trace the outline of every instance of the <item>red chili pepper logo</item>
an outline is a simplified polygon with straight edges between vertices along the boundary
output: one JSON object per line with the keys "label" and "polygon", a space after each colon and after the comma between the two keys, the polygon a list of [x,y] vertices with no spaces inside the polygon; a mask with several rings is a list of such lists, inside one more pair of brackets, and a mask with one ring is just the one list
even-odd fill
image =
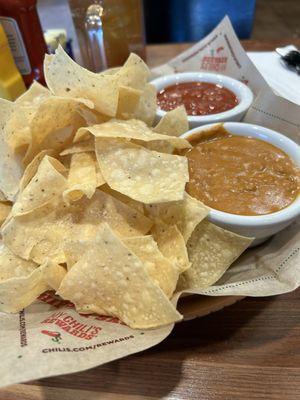
{"label": "red chili pepper logo", "polygon": [[49,336],[52,337],[52,341],[59,343],[60,343],[60,342],[62,338],[61,339],[61,334],[58,332],[46,330],[42,330],[41,333]]}

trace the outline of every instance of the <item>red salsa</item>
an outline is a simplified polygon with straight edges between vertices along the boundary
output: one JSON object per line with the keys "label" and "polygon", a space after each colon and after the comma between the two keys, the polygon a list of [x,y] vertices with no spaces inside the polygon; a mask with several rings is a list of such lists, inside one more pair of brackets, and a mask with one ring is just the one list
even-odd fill
{"label": "red salsa", "polygon": [[239,103],[237,98],[233,92],[223,86],[206,82],[188,82],[184,83],[180,83],[166,87],[157,94],[157,101],[160,108],[165,111],[170,111],[181,105],[185,106],[188,115],[195,116],[214,114],[224,112],[233,108]]}

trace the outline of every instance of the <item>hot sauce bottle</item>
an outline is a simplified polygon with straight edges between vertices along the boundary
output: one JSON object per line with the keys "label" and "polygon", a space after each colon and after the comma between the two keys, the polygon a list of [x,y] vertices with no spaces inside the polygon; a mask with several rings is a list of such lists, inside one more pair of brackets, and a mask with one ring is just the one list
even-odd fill
{"label": "hot sauce bottle", "polygon": [[13,57],[27,87],[35,80],[36,80],[44,85],[43,64],[44,55],[47,51],[47,47],[44,38],[36,7],[38,0],[0,0],[0,21],[5,31]]}

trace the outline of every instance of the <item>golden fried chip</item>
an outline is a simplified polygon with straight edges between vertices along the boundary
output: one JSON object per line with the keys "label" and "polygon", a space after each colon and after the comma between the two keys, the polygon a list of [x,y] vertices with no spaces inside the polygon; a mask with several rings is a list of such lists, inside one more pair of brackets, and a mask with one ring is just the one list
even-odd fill
{"label": "golden fried chip", "polygon": [[31,142],[31,123],[37,112],[41,103],[51,96],[51,92],[40,84],[35,81],[28,90],[15,101],[14,106],[13,113],[7,121],[4,132],[5,139],[13,151],[24,154]]}
{"label": "golden fried chip", "polygon": [[76,100],[52,96],[45,99],[39,106],[34,116],[31,121],[30,127],[31,133],[31,141],[23,162],[26,165],[33,159],[38,152],[45,149],[53,149],[59,151],[72,143],[73,138],[73,134],[82,124],[82,119],[77,112],[79,104]]}
{"label": "golden fried chip", "polygon": [[96,160],[96,175],[97,183],[97,187],[101,187],[101,191],[102,189],[102,187],[106,182],[100,169],[99,163]]}
{"label": "golden fried chip", "polygon": [[0,190],[0,201],[7,201],[7,199],[3,192]]}
{"label": "golden fried chip", "polygon": [[50,260],[46,260],[44,264],[40,267],[42,270],[42,278],[49,286],[51,288],[57,291],[61,283],[67,272],[65,268],[62,266],[58,264],[54,263]]}
{"label": "golden fried chip", "polygon": [[105,180],[111,188],[128,196],[135,200],[148,204],[179,200],[183,199],[185,185],[189,178],[187,159],[184,157],[160,153],[152,151],[140,146],[118,139],[96,138],[96,153],[102,174]]}
{"label": "golden fried chip", "polygon": [[152,221],[137,211],[133,209],[111,196],[97,189],[92,199],[83,198],[69,206],[63,205],[61,201],[57,203],[51,204],[25,215],[12,218],[2,227],[3,242],[16,254],[25,259],[31,259],[40,264],[44,262],[47,257],[57,263],[61,263],[65,262],[65,258],[63,250],[65,241],[75,240],[79,238],[86,240],[94,238],[98,230],[101,223],[107,222],[117,234],[124,237],[139,236],[148,233],[152,225]]}
{"label": "golden fried chip", "polygon": [[65,271],[63,267],[47,261],[47,262],[39,267],[33,262],[24,260],[16,256],[3,246],[0,246],[0,311],[8,313],[15,313],[21,310],[35,301],[40,294],[47,290],[54,289],[59,286],[65,274]]}
{"label": "golden fried chip", "polygon": [[24,154],[31,142],[31,122],[37,111],[41,102],[42,102],[51,95],[50,91],[37,82],[35,81],[28,90],[17,99],[14,104],[13,112],[7,120],[4,131],[4,137],[10,148],[15,152]]}
{"label": "golden fried chip", "polygon": [[94,152],[95,150],[95,141],[93,137],[90,138],[90,139],[78,142],[79,143],[74,143],[70,146],[65,149],[61,152],[60,151],[60,156],[64,156],[66,155],[79,153],[88,152]]}
{"label": "golden fried chip", "polygon": [[[143,262],[145,269],[152,280],[156,284],[161,288],[168,298],[170,298],[175,290],[179,274],[177,268],[170,263],[160,252],[154,239],[150,236],[137,236],[139,237],[126,238],[122,239],[123,244],[127,247]],[[65,244],[64,249],[68,270],[70,270],[80,259],[84,257],[85,252],[92,249],[95,245],[94,240],[86,241],[79,240],[77,241],[70,241]]]}
{"label": "golden fried chip", "polygon": [[46,282],[41,278],[41,273],[40,269],[35,269],[32,273],[26,276],[22,277],[12,278],[6,281],[0,282],[0,311],[8,313],[17,313],[37,299],[38,296],[45,291],[50,289]]}
{"label": "golden fried chip", "polygon": [[12,114],[14,107],[14,103],[10,102],[0,98],[0,190],[5,196],[7,200],[13,201],[16,194],[17,194],[19,187],[19,182],[22,176],[23,170],[20,157],[13,152],[5,139],[4,130],[6,123]]}
{"label": "golden fried chip", "polygon": [[144,212],[144,207],[143,203],[137,201],[119,192],[114,190],[106,184],[104,184],[101,188],[101,190],[115,198],[125,204],[143,214]]}
{"label": "golden fried chip", "polygon": [[134,114],[139,102],[142,91],[129,87],[125,86],[121,86],[119,89],[119,93],[118,106],[116,117],[120,119],[127,119],[134,118]]}
{"label": "golden fried chip", "polygon": [[71,202],[79,200],[84,194],[90,199],[93,195],[98,185],[96,171],[96,159],[94,153],[83,152],[79,153],[72,154],[70,167],[66,189],[64,190],[63,197],[64,201],[68,204]]}
{"label": "golden fried chip", "polygon": [[121,68],[122,67],[111,67],[113,68],[109,68],[99,73],[99,74],[104,75],[113,75],[117,73]]}
{"label": "golden fried chip", "polygon": [[158,247],[161,252],[171,263],[177,267],[179,274],[187,270],[190,266],[188,255],[184,239],[182,235],[178,229],[176,225],[167,225],[158,221],[153,227],[151,232],[154,238],[158,245]]}
{"label": "golden fried chip", "polygon": [[189,130],[189,125],[186,111],[184,106],[180,106],[175,109],[168,112],[162,117],[158,124],[154,127],[154,131],[158,133],[173,136],[179,136]]}
{"label": "golden fried chip", "polygon": [[166,224],[171,225],[176,224],[184,239],[186,243],[197,225],[207,216],[209,212],[209,208],[202,203],[196,199],[192,197],[187,193],[184,194],[184,199],[176,202],[171,202],[159,204],[154,204],[146,205],[146,209],[149,217],[151,218],[160,220]]}
{"label": "golden fried chip", "polygon": [[[116,78],[119,86],[126,86],[135,89],[139,90],[143,90],[151,73],[148,67],[145,63],[140,57],[133,53],[131,53],[128,58],[124,65],[115,73],[112,76]],[[109,76],[108,74],[104,76]]]}
{"label": "golden fried chip", "polygon": [[[36,173],[22,192],[20,192],[13,206],[12,211],[12,216],[23,215],[43,206],[51,202],[56,198],[61,195],[67,186],[67,181],[60,171],[64,171],[64,166],[55,159],[49,156],[45,155],[39,165]],[[58,164],[59,171],[55,167]]]}
{"label": "golden fried chip", "polygon": [[16,255],[7,248],[4,244],[0,242],[0,283],[9,279],[19,277],[23,277],[28,275],[38,267],[36,263],[29,261],[24,260]]}
{"label": "golden fried chip", "polygon": [[142,236],[122,239],[123,243],[142,261],[146,270],[153,282],[157,284],[169,299],[171,297],[175,290],[179,274],[177,267],[165,258],[158,248],[157,244],[151,235],[146,236]]}
{"label": "golden fried chip", "polygon": [[27,91],[20,96],[16,99],[15,103],[19,105],[35,105],[39,103],[45,99],[46,98],[51,96],[51,92],[47,88],[36,81],[33,81],[33,82]]}
{"label": "golden fried chip", "polygon": [[118,101],[118,85],[115,76],[96,74],[85,69],[74,62],[64,51],[60,45],[54,56],[45,67],[45,79],[50,90],[57,96],[61,96],[76,99],[83,100],[86,105],[90,108],[94,108],[102,114],[110,116],[115,116],[117,111]]}
{"label": "golden fried chip", "polygon": [[1,200],[0,205],[0,226],[5,221],[7,217],[10,213],[12,208],[12,204],[9,202],[2,202]]}
{"label": "golden fried chip", "polygon": [[152,328],[176,322],[182,318],[163,292],[149,277],[142,262],[128,249],[106,224],[96,238],[96,245],[85,253],[83,257],[74,265],[64,278],[57,292],[61,297],[74,303],[78,311],[99,312],[99,308],[119,318],[131,327],[139,329]]}
{"label": "golden fried chip", "polygon": [[190,143],[184,139],[155,133],[142,121],[134,119],[129,120],[112,120],[103,124],[80,128],[76,134],[74,140],[75,142],[79,140],[84,136],[87,131],[89,132],[97,138],[118,138],[131,139],[138,140],[142,142],[161,141],[170,143],[173,146],[178,149],[185,149],[191,147]]}
{"label": "golden fried chip", "polygon": [[47,155],[52,156],[54,151],[50,149],[45,149],[47,150],[43,150],[34,157],[32,161],[28,164],[20,181],[20,191],[23,191],[25,187],[26,187],[33,177],[37,172],[39,166],[43,158]]}
{"label": "golden fried chip", "polygon": [[70,240],[65,242],[64,245],[63,249],[65,257],[65,261],[67,265],[67,269],[70,270],[77,261],[84,256],[84,253],[95,245],[94,239],[90,240],[86,240],[78,239],[76,240]]}
{"label": "golden fried chip", "polygon": [[197,227],[188,242],[187,246],[191,267],[180,276],[178,287],[179,291],[192,288],[199,289],[208,287],[215,283],[225,272],[229,267],[251,243],[252,239],[241,236],[225,230],[213,224],[208,221],[204,220]]}
{"label": "golden fried chip", "polygon": [[28,105],[27,106],[15,104],[15,108],[13,113],[7,121],[4,130],[4,137],[10,148],[14,153],[24,153],[29,145],[31,141],[31,134],[30,125],[31,121],[35,114],[37,108],[36,106]]}
{"label": "golden fried chip", "polygon": [[155,118],[157,106],[157,98],[156,89],[154,85],[150,84],[146,84],[146,85],[140,97],[139,103],[135,111],[134,119],[135,118],[144,121],[148,126],[152,126],[153,123]]}
{"label": "golden fried chip", "polygon": [[82,117],[85,122],[83,125],[94,125],[106,122],[111,118],[109,117],[104,115],[93,109],[90,109],[83,105],[84,104],[79,104],[77,111],[80,116]]}

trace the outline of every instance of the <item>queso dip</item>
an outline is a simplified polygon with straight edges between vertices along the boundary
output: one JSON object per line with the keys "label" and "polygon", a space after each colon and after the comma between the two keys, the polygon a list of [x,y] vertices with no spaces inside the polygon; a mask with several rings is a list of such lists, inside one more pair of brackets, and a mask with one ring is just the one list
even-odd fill
{"label": "queso dip", "polygon": [[187,185],[187,191],[193,196],[212,208],[229,213],[241,215],[260,215],[269,214],[280,210],[291,204],[299,194],[299,171],[287,154],[280,149],[264,141],[250,137],[234,136],[227,132],[221,124],[211,130],[197,133],[188,139],[193,146],[186,154],[189,164],[190,181]]}

